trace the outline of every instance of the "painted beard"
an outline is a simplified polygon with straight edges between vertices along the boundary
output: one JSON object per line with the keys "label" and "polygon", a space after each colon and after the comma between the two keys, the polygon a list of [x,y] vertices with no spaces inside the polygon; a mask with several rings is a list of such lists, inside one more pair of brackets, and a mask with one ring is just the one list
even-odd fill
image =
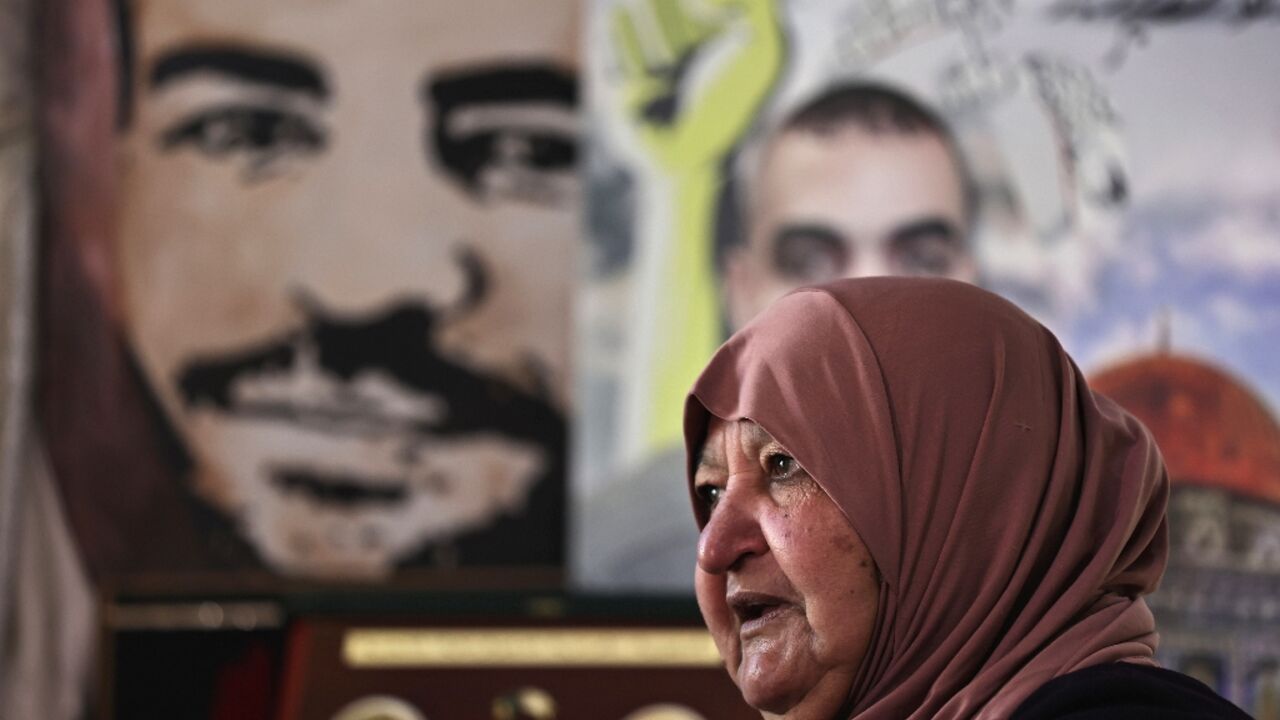
{"label": "painted beard", "polygon": [[371,318],[337,319],[311,306],[306,328],[233,353],[191,360],[178,372],[182,435],[194,453],[196,493],[228,514],[270,567],[285,574],[319,577],[374,577],[384,575],[421,547],[489,526],[506,516],[520,516],[533,489],[564,469],[566,426],[563,412],[553,404],[542,366],[531,357],[518,372],[524,383],[473,368],[440,354],[434,345],[440,315],[420,306],[401,305]]}

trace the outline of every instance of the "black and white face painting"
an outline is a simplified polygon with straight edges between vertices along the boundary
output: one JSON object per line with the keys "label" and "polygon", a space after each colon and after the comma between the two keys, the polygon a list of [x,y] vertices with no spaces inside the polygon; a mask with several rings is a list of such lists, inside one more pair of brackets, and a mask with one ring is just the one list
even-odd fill
{"label": "black and white face painting", "polygon": [[190,456],[195,492],[227,516],[271,568],[290,575],[374,577],[428,545],[520,515],[534,486],[563,471],[574,248],[578,242],[573,4],[479,0],[462,4],[388,0],[374,7],[356,1],[147,0],[132,7],[132,97],[122,145],[123,190],[115,264],[123,329],[148,385]]}

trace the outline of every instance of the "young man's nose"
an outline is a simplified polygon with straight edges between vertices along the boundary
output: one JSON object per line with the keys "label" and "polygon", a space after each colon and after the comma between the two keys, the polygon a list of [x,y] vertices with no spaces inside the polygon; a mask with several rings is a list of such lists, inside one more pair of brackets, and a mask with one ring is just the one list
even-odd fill
{"label": "young man's nose", "polygon": [[394,307],[415,308],[436,321],[445,323],[465,316],[483,303],[490,290],[490,271],[483,257],[468,248],[461,248],[445,261],[453,266],[440,272],[459,278],[456,292],[450,297],[440,293],[405,293],[368,303],[353,302],[348,298],[338,298],[337,303],[328,299],[334,295],[328,289],[308,284],[295,285],[291,290],[295,305],[312,321],[335,321],[359,324],[363,318],[378,315]]}
{"label": "young man's nose", "polygon": [[895,274],[895,267],[889,252],[876,248],[859,248],[846,266],[844,277],[854,278],[875,277]]}
{"label": "young man's nose", "polygon": [[431,166],[416,135],[397,132],[398,143],[371,136],[335,143],[314,189],[317,200],[310,205],[310,218],[293,237],[294,286],[305,286],[329,308],[351,312],[373,312],[393,304],[417,302],[440,308],[454,304],[467,296],[474,282],[468,271],[474,263],[460,257],[473,257],[483,226],[485,210]]}

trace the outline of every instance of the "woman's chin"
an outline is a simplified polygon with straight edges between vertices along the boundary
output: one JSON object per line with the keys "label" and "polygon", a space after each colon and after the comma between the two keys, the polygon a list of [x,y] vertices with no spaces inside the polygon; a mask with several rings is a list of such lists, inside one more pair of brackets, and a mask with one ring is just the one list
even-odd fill
{"label": "woman's chin", "polygon": [[761,662],[762,658],[754,658],[748,655],[744,659],[739,671],[738,680],[739,689],[748,705],[764,713],[781,716],[787,714],[795,704],[798,689],[784,666],[771,662]]}
{"label": "woman's chin", "polygon": [[795,704],[790,702],[784,694],[776,692],[771,689],[764,689],[750,688],[744,685],[740,689],[747,704],[753,708],[770,717],[785,717]]}
{"label": "woman's chin", "polygon": [[754,654],[747,652],[744,656],[735,680],[747,704],[769,717],[784,717],[788,720],[827,720],[839,711],[848,698],[856,668],[824,668],[809,661],[802,655],[798,657],[779,657],[769,652]]}

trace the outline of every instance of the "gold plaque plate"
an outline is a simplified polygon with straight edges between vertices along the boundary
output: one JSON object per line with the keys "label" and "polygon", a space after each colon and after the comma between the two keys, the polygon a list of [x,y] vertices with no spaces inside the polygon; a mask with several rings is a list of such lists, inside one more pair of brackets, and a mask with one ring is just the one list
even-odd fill
{"label": "gold plaque plate", "polygon": [[347,667],[362,669],[386,668],[565,667],[716,667],[722,663],[709,633],[699,629],[582,629],[578,628],[560,629],[498,628],[485,629],[437,628],[433,629],[354,629],[347,631],[343,638],[342,655]]}

